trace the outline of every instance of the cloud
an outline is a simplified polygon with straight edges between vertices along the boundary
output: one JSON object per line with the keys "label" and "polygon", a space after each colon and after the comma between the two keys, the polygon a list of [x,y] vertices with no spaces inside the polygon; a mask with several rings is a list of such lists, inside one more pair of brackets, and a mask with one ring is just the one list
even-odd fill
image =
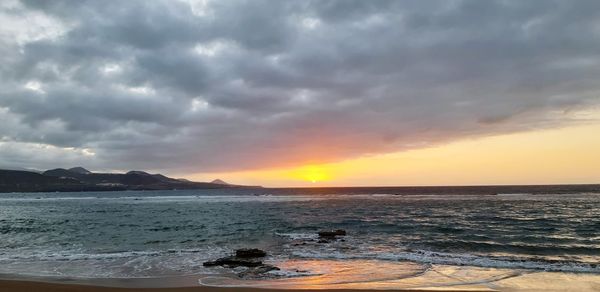
{"label": "cloud", "polygon": [[138,1],[8,1],[0,5],[0,142],[0,164],[42,168],[79,165],[104,169],[145,169],[182,172],[225,171],[332,161],[364,155],[417,148],[472,137],[563,126],[578,121],[575,112],[599,105],[600,55],[600,4],[596,1]]}

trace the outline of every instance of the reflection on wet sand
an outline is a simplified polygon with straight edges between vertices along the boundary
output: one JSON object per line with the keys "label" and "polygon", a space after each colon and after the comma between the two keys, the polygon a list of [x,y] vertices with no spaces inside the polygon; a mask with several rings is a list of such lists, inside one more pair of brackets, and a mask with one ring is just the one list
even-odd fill
{"label": "reflection on wet sand", "polygon": [[241,279],[222,277],[205,277],[199,280],[200,284],[205,286],[226,287],[244,287],[290,289],[405,289],[455,291],[509,291],[513,290],[576,291],[600,291],[600,275],[548,272],[535,272],[518,270],[419,264],[410,262],[387,262],[368,260],[339,261],[333,260],[292,260],[277,264],[282,270],[279,275],[299,275],[291,278],[277,278],[277,273],[273,273],[274,278],[268,279]]}

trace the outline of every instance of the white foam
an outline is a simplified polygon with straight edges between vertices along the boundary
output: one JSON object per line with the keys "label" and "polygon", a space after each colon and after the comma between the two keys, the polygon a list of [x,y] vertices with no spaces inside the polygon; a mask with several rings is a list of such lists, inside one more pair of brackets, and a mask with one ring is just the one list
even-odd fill
{"label": "white foam", "polygon": [[205,255],[207,257],[217,254],[219,255],[224,253],[223,249],[212,247],[214,248],[198,249],[163,250],[157,251],[130,251],[101,253],[83,253],[75,251],[43,251],[30,253],[14,254],[4,254],[0,256],[0,261],[28,260],[43,261],[67,261],[90,260],[107,260],[128,258],[141,257],[148,257],[168,255],[201,254]]}
{"label": "white foam", "polygon": [[318,238],[318,234],[312,233],[274,233],[278,236],[286,237],[293,240],[303,240],[316,239]]}
{"label": "white foam", "polygon": [[14,256],[3,255],[0,259],[0,273],[37,276],[60,276],[94,278],[141,278],[163,276],[180,276],[200,273],[205,274],[220,274],[220,269],[205,269],[201,263],[209,259],[221,256],[228,251],[218,247],[208,247],[204,249],[193,249],[150,251],[130,251],[107,253],[78,253],[74,251],[52,252],[48,251]]}

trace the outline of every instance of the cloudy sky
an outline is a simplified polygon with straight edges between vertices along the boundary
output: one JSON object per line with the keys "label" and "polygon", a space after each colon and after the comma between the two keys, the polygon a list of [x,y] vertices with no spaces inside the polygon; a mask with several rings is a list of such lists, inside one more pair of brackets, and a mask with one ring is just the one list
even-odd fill
{"label": "cloudy sky", "polygon": [[[428,1],[30,1],[1,1],[0,6],[0,166],[43,169],[79,165],[95,170],[144,169],[172,174],[239,173],[327,164],[424,150],[469,140],[598,124],[600,97],[600,1]],[[599,135],[588,129],[587,136]],[[575,144],[568,151],[578,151]]]}

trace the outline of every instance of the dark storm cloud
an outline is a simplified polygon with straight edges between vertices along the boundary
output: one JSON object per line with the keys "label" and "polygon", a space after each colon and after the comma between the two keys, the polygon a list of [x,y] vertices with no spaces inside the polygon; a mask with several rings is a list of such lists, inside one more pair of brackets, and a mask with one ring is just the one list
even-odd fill
{"label": "dark storm cloud", "polygon": [[151,1],[10,1],[0,6],[0,62],[0,164],[43,168],[76,164],[103,169],[142,169],[185,171],[231,170],[337,160],[368,154],[416,148],[471,137],[560,126],[578,121],[571,116],[574,111],[598,106],[600,85],[600,1]]}

